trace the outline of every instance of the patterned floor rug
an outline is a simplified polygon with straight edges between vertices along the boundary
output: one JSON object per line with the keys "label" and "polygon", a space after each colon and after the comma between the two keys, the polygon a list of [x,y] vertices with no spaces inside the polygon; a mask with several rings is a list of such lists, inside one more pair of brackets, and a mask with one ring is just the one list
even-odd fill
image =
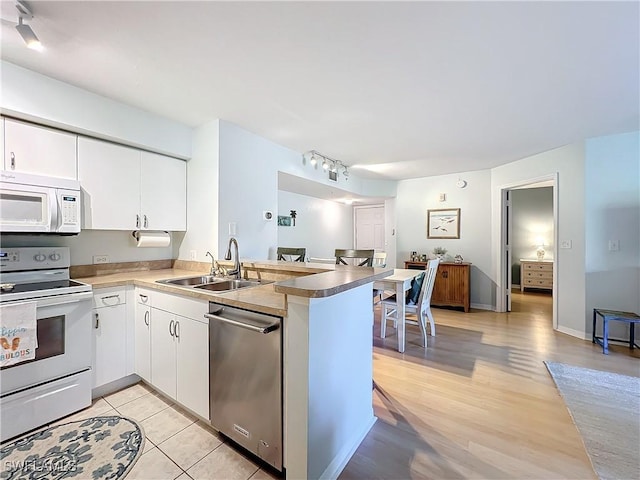
{"label": "patterned floor rug", "polygon": [[608,372],[588,369],[552,362],[545,363],[582,437],[586,449],[594,468],[600,479],[607,480],[636,479],[640,477],[640,460],[638,447],[640,443],[640,378],[621,375]]}
{"label": "patterned floor rug", "polygon": [[9,480],[18,479],[64,479],[68,478],[85,479],[121,479],[129,472],[142,453],[144,444],[144,435],[140,426],[133,420],[118,416],[100,416],[50,427],[1,446],[0,451],[0,461],[2,466],[0,478]]}

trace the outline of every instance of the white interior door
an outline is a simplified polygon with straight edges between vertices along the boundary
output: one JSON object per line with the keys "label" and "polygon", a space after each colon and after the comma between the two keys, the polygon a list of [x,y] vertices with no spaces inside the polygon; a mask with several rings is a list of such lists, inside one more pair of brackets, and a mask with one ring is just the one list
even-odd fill
{"label": "white interior door", "polygon": [[377,251],[385,251],[385,221],[384,206],[372,206],[370,207],[358,207],[354,208],[355,222],[355,249],[374,249]]}

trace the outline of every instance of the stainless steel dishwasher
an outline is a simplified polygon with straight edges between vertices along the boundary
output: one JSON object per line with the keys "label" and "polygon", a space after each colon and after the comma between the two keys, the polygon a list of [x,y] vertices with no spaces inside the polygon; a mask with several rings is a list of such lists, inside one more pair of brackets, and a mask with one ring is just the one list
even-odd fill
{"label": "stainless steel dishwasher", "polygon": [[282,472],[282,423],[282,339],[281,326],[282,318],[209,302],[209,314],[205,315],[209,320],[210,370],[210,419],[213,427],[278,470]]}

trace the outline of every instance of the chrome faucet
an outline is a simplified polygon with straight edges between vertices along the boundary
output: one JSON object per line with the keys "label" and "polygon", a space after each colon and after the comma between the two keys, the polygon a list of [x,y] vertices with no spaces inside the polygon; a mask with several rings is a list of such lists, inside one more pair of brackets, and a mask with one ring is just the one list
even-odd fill
{"label": "chrome faucet", "polygon": [[207,250],[206,255],[211,257],[211,262],[210,275],[214,276],[219,275],[227,276],[227,270],[223,267],[217,262],[212,254],[208,251]]}
{"label": "chrome faucet", "polygon": [[225,260],[231,260],[232,256],[231,255],[231,246],[233,243],[234,247],[235,259],[233,269],[227,272],[229,276],[234,276],[238,279],[241,279],[241,267],[239,257],[237,240],[233,236],[229,240],[228,248],[225,256]]}
{"label": "chrome faucet", "polygon": [[210,256],[211,258],[211,264],[210,275],[215,275],[216,271],[216,265],[215,267],[216,262],[214,256],[208,251],[207,251],[205,256]]}

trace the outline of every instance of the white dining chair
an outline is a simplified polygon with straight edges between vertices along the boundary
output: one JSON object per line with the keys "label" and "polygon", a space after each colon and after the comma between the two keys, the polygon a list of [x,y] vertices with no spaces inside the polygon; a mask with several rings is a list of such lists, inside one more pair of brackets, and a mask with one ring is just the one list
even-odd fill
{"label": "white dining chair", "polygon": [[[431,309],[430,303],[439,263],[439,259],[435,259],[428,262],[424,275],[417,303],[409,303],[405,305],[405,313],[418,317],[414,320],[405,318],[399,319],[398,316],[397,300],[395,295],[382,300],[381,325],[381,336],[383,339],[386,335],[386,327],[389,320],[393,320],[393,325],[397,330],[399,321],[419,326],[422,334],[424,347],[427,347],[426,319],[429,318],[430,330],[431,336],[435,336],[435,324]],[[404,297],[398,301],[405,301]]]}
{"label": "white dining chair", "polygon": [[[373,259],[373,267],[382,268],[386,267],[386,262],[387,252],[375,252]],[[384,290],[374,288],[373,291],[374,306],[378,304],[383,299]]]}

